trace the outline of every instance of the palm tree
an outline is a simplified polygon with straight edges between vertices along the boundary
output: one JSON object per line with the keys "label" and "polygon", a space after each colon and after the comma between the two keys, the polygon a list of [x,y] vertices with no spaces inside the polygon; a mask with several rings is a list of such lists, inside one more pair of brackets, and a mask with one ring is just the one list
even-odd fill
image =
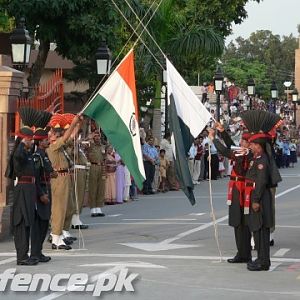
{"label": "palm tree", "polygon": [[[174,0],[164,0],[150,24],[148,29],[160,47],[176,67],[181,73],[189,64],[192,59],[195,68],[200,64],[200,60],[204,54],[217,57],[222,54],[224,47],[224,39],[214,28],[191,23],[187,21],[185,16],[176,6],[178,1]],[[143,44],[137,50],[137,61],[139,76],[151,78],[155,89],[154,113],[153,120],[153,131],[156,137],[160,139],[161,117],[160,107],[161,103],[162,70],[160,66],[152,57]],[[146,41],[147,45],[153,52],[162,65],[165,65],[165,60],[161,52],[151,39],[148,37],[143,39]]]}

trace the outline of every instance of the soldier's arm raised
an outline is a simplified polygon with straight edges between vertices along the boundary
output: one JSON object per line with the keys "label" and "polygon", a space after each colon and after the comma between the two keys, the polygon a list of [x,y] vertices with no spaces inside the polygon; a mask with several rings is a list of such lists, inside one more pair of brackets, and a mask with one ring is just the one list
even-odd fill
{"label": "soldier's arm raised", "polygon": [[69,139],[73,131],[77,125],[78,124],[80,123],[83,118],[81,115],[76,115],[72,121],[72,123],[71,123],[69,128],[67,129],[62,137],[62,140],[65,142]]}
{"label": "soldier's arm raised", "polygon": [[233,156],[233,151],[232,151],[224,146],[219,140],[215,139],[215,130],[211,129],[208,129],[209,133],[208,138],[212,141],[216,148],[218,152],[225,156],[225,157],[232,158]]}

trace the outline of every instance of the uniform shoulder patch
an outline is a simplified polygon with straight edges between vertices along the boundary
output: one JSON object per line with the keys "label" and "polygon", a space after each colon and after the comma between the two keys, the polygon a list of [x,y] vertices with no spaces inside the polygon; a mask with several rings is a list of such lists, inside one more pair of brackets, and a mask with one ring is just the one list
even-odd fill
{"label": "uniform shoulder patch", "polygon": [[262,164],[258,164],[258,169],[260,170],[264,169],[264,165]]}

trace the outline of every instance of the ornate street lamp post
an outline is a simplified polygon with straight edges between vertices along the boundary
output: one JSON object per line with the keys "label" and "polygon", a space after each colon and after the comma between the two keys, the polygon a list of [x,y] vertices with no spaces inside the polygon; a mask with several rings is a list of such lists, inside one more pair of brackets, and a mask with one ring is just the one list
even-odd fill
{"label": "ornate street lamp post", "polygon": [[219,66],[218,65],[216,72],[214,76],[214,85],[215,91],[217,95],[217,104],[216,102],[217,110],[217,120],[219,123],[220,119],[220,95],[223,89],[223,81],[224,77],[222,72]]}
{"label": "ornate street lamp post", "polygon": [[286,81],[283,83],[286,89],[285,91],[286,93],[286,98],[288,102],[289,94],[289,89],[292,84],[292,82],[290,81]]}
{"label": "ornate street lamp post", "polygon": [[271,87],[270,91],[271,89],[271,96],[272,100],[276,101],[275,100],[278,98],[278,89],[276,84],[275,81],[272,81]]}
{"label": "ornate street lamp post", "polygon": [[253,79],[254,78],[250,78],[248,81],[247,86],[247,92],[250,99],[249,107],[251,111],[252,108],[252,98],[255,94],[255,83]]}
{"label": "ornate street lamp post", "polygon": [[31,48],[32,44],[32,40],[25,26],[25,18],[21,18],[17,26],[12,32],[10,36],[11,46],[12,60],[13,66],[17,69],[22,71],[28,66],[29,62]]}
{"label": "ornate street lamp post", "polygon": [[111,64],[112,56],[111,52],[107,45],[105,41],[102,41],[99,48],[97,50],[95,55],[97,66],[97,74],[100,75],[106,75],[110,73]]}
{"label": "ornate street lamp post", "polygon": [[163,70],[163,86],[165,87],[164,92],[165,100],[164,98],[165,102],[165,135],[168,131],[168,100],[167,83],[167,71],[165,70]]}
{"label": "ornate street lamp post", "polygon": [[294,124],[297,125],[296,118],[297,112],[296,114],[297,110],[297,106],[296,106],[298,102],[298,92],[296,88],[295,88],[292,93],[292,99],[294,106]]}

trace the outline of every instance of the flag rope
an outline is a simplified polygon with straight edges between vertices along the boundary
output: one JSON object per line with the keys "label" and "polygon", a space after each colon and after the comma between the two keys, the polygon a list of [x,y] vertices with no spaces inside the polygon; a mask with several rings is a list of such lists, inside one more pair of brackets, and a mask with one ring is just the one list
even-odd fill
{"label": "flag rope", "polygon": [[[78,217],[80,215],[79,208],[78,200],[77,187],[77,174],[75,166],[74,168],[74,172],[73,176],[74,182],[74,190],[76,209],[76,213],[78,213]],[[81,228],[81,227],[79,224],[78,231],[78,250],[86,248],[85,247],[85,242],[83,234]],[[76,143],[76,135],[74,135],[73,140],[73,150],[74,148],[73,159],[75,165],[79,155],[79,148],[78,151],[77,153],[77,146],[79,147],[79,144]],[[82,244],[82,248],[81,249],[81,244]],[[79,218],[80,220],[80,217]]]}
{"label": "flag rope", "polygon": [[[116,8],[125,20],[127,23],[137,36],[139,41],[140,39],[141,41],[152,56],[163,70],[165,69],[153,53],[150,49],[146,44],[145,42],[141,37],[142,33],[143,35],[143,30],[139,35],[136,30],[130,22],[126,17],[122,11],[115,2],[114,0],[111,0],[113,4],[114,4]],[[161,0],[160,4],[162,2]]]}
{"label": "flag rope", "polygon": [[[138,21],[139,21],[143,28],[143,32],[142,30],[141,35],[145,30],[149,36],[154,43],[158,48],[164,57],[166,57],[166,56],[161,48],[156,41],[147,28],[147,24],[148,25],[147,23],[145,27],[144,25],[137,14],[136,13],[133,9],[129,2],[127,1],[129,0],[125,0],[126,3],[136,17]],[[159,4],[156,9],[156,11],[162,2],[162,0],[161,0]],[[152,4],[155,3],[154,1]]]}
{"label": "flag rope", "polygon": [[222,262],[223,258],[222,257],[222,253],[220,247],[218,230],[218,226],[216,222],[216,218],[214,210],[212,194],[211,175],[211,155],[210,144],[208,148],[209,154],[208,158],[209,160],[209,196],[211,209],[211,213],[214,229],[214,236],[216,241],[219,254],[220,258],[220,262]]}
{"label": "flag rope", "polygon": [[[142,22],[146,17],[150,11],[152,7],[155,3],[154,1],[146,12],[142,19],[140,19],[138,26],[137,25],[136,30],[138,29],[140,25],[143,25],[143,27],[146,28],[149,24],[151,20],[152,20],[163,0],[161,0],[157,7],[156,8],[153,12],[145,26],[143,24]],[[119,54],[116,58],[115,61],[116,61],[125,48],[126,46],[134,35],[137,33],[133,32],[121,50]],[[134,43],[133,48],[135,47],[139,40],[139,36]],[[140,34],[141,35],[146,30],[144,29],[143,29]]]}
{"label": "flag rope", "polygon": [[[135,33],[138,37],[131,48],[134,48],[140,39],[140,37],[143,33],[150,22],[153,18],[156,12],[161,4],[163,0],[160,0],[159,4],[158,5],[151,16],[146,24],[146,25],[147,26],[143,25],[144,29],[141,31],[140,35],[138,35],[137,30],[140,26],[150,11],[155,2],[153,2],[142,19],[141,19],[135,30],[130,24],[129,24],[133,30],[134,31],[128,39],[119,53],[112,63],[111,67],[113,67],[123,51]],[[107,79],[107,76],[103,76],[94,91],[89,98],[83,108],[80,112],[81,115],[84,110],[90,103],[97,92],[102,85],[103,81]],[[121,14],[123,14],[121,10],[117,7],[113,0],[112,1],[115,5]],[[144,44],[146,47],[150,52],[155,59],[157,59],[155,57],[145,44]],[[130,22],[126,19],[126,16],[123,16],[128,23]],[[160,63],[158,62],[160,66],[164,69]]]}

